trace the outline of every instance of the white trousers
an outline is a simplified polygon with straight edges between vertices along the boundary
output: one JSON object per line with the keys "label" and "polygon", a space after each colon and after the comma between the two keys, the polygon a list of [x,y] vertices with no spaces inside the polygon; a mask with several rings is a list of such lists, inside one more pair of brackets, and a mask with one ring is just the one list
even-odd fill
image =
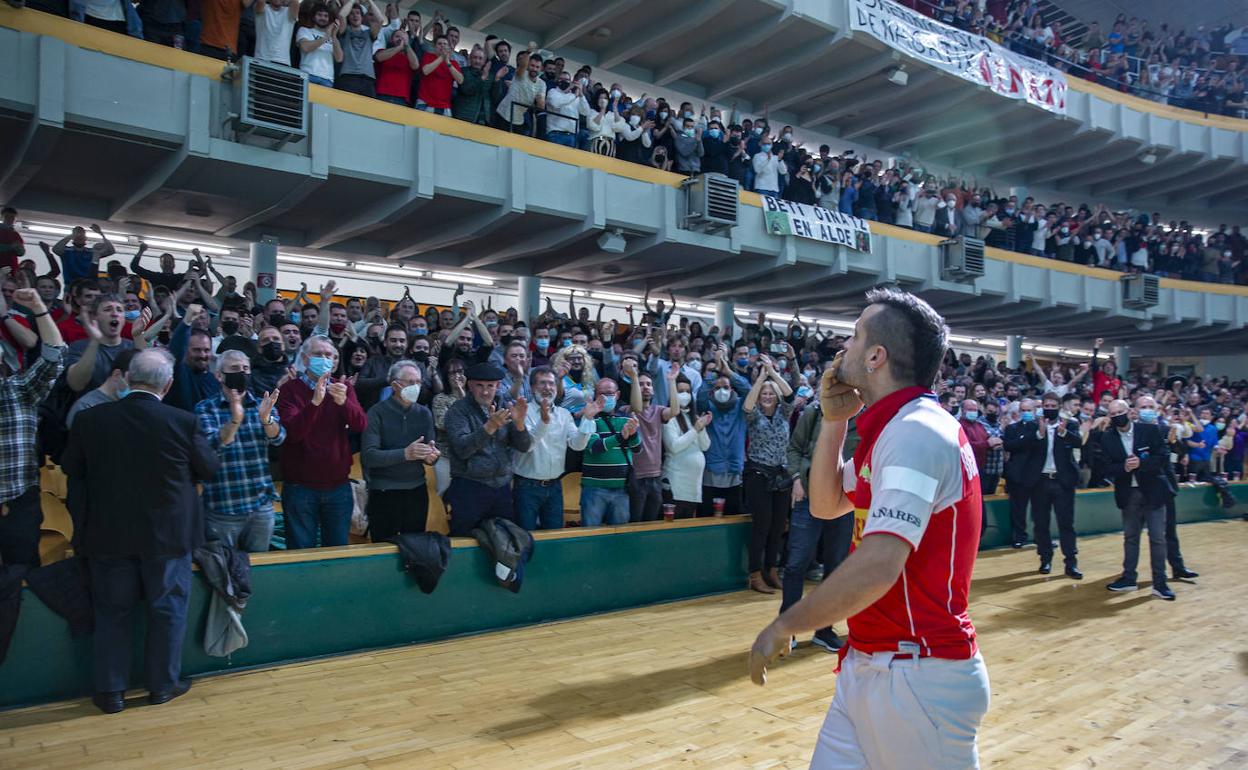
{"label": "white trousers", "polygon": [[977,731],[990,703],[990,689],[986,666],[980,654],[965,660],[896,658],[893,652],[867,654],[851,649],[844,661],[836,685],[836,693],[820,732],[810,767],[814,770],[960,770],[980,767],[977,752]]}

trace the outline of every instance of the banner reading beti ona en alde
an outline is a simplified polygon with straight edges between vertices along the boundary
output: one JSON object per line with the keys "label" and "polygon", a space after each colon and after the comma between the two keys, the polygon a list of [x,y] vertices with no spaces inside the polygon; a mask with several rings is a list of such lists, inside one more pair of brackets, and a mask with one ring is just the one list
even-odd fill
{"label": "banner reading beti ona en alde", "polygon": [[897,50],[978,85],[989,87],[1000,96],[1022,100],[1056,114],[1066,114],[1067,79],[1063,73],[1041,62],[1011,51],[985,38],[948,26],[890,0],[850,0],[851,29],[867,33]]}
{"label": "banner reading beti ona en alde", "polygon": [[869,223],[865,220],[829,209],[777,199],[760,195],[763,205],[764,223],[768,233],[779,236],[790,235],[841,245],[863,252],[871,252],[871,235]]}

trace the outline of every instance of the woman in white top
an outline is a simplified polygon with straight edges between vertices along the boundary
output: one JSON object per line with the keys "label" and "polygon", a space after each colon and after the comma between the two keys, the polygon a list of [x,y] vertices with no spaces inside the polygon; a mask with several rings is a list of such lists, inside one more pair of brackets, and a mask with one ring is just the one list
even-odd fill
{"label": "woman in white top", "polygon": [[662,472],[675,507],[677,518],[692,518],[702,499],[702,483],[705,464],[705,453],[710,447],[710,437],[706,429],[711,420],[711,413],[697,415],[690,381],[681,373],[675,380],[676,404],[679,410],[674,418],[665,423],[663,430],[663,442],[665,453]]}
{"label": "woman in white top", "polygon": [[591,152],[611,157],[615,157],[616,147],[616,133],[628,129],[628,124],[619,116],[614,102],[605,90],[599,92],[595,101],[596,111],[589,116],[587,123],[590,135],[589,146]]}

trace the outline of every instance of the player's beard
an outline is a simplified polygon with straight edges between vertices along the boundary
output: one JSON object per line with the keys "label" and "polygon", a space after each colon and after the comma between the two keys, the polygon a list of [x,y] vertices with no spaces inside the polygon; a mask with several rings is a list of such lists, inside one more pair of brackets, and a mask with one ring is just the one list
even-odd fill
{"label": "player's beard", "polygon": [[861,354],[856,350],[848,350],[842,358],[836,374],[839,383],[849,385],[861,391],[866,384],[865,364],[861,359]]}

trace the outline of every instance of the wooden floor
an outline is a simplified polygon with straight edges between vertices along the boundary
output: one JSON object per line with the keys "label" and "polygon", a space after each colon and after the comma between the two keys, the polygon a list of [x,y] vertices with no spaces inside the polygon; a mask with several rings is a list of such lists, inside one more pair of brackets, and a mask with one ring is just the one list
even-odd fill
{"label": "wooden floor", "polygon": [[[146,708],[137,696],[120,716],[101,716],[86,700],[0,714],[0,766],[4,768],[531,768],[805,767],[834,685],[835,657],[806,645],[774,671],[766,688],[756,688],[746,678],[744,651],[777,608],[778,599],[745,592],[519,630],[200,680],[188,695],[166,706]],[[1248,768],[1248,562],[1248,524],[1238,520],[1183,526],[1180,531],[1189,566],[1203,573],[1197,584],[1175,583],[1177,603],[1151,599],[1147,590],[1120,596],[1104,590],[1121,562],[1121,536],[1082,540],[1083,583],[1035,574],[1035,551],[981,553],[971,608],[992,679],[993,703],[980,739],[984,766],[996,768]]]}

